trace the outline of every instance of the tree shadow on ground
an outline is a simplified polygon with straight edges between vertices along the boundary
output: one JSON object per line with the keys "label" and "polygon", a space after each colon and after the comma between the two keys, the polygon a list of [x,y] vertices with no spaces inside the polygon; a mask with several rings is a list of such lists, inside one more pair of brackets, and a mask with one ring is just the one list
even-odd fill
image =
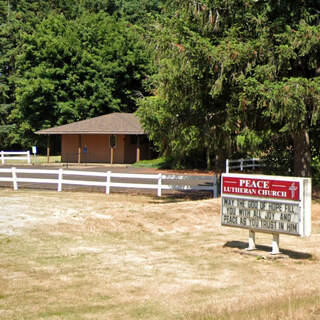
{"label": "tree shadow on ground", "polygon": [[170,203],[186,201],[192,201],[205,200],[212,199],[212,193],[206,192],[191,192],[183,191],[179,192],[177,190],[176,192],[168,194],[168,193],[164,194],[163,193],[161,197],[153,197],[154,201],[150,201],[153,202]]}
{"label": "tree shadow on ground", "polygon": [[[312,254],[290,250],[280,248],[281,255],[283,256],[287,256],[292,259],[299,260],[304,260],[311,259],[313,258]],[[234,248],[241,249],[239,250],[244,250],[249,247],[248,246],[248,242],[238,241],[229,241],[225,243],[223,247]],[[271,253],[272,249],[270,246],[260,245],[256,245],[256,249],[254,252],[260,251],[268,253]]]}

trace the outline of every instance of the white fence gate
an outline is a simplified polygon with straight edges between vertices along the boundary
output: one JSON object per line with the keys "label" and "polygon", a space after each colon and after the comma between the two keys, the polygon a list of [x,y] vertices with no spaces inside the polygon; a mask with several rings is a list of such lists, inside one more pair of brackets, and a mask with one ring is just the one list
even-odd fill
{"label": "white fence gate", "polygon": [[[0,177],[0,182],[12,182],[14,190],[18,190],[19,183],[32,183],[53,184],[57,184],[57,191],[62,191],[63,185],[101,186],[105,188],[105,193],[109,194],[111,188],[123,188],[146,189],[152,189],[157,190],[157,196],[162,196],[162,190],[196,190],[212,192],[213,197],[218,197],[218,179],[216,175],[208,176],[175,175],[157,174],[134,174],[106,172],[81,171],[58,169],[49,170],[41,169],[22,169],[13,167],[11,168],[0,168],[0,175],[5,175]],[[87,177],[87,179],[81,178],[78,177]],[[195,183],[195,181],[200,182],[204,183]],[[136,183],[136,180],[141,181]]]}
{"label": "white fence gate", "polygon": [[258,158],[252,158],[250,159],[243,159],[231,160],[227,159],[226,162],[226,173],[229,173],[230,169],[240,169],[240,171],[243,171],[244,168],[250,168],[254,170],[258,167],[261,167],[262,165],[262,160]]}

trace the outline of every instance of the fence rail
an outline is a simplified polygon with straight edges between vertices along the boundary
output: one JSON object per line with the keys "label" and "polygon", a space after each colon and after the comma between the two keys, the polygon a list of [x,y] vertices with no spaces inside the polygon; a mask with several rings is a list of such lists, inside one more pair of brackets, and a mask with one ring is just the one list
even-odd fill
{"label": "fence rail", "polygon": [[3,164],[5,164],[5,160],[27,160],[28,164],[32,163],[31,162],[30,151],[19,151],[21,152],[15,151],[0,151],[0,156],[2,165]]}
{"label": "fence rail", "polygon": [[[32,183],[53,184],[57,184],[57,191],[61,192],[64,185],[100,186],[105,188],[105,193],[109,194],[111,188],[123,188],[146,189],[152,189],[157,190],[157,196],[162,197],[162,190],[193,190],[208,191],[212,192],[214,198],[218,197],[218,179],[216,175],[210,176],[169,175],[163,174],[134,174],[106,172],[81,171],[58,169],[54,170],[36,169],[22,169],[13,167],[11,168],[0,168],[0,182],[12,182],[14,190],[18,190],[19,183]],[[137,183],[131,180],[140,180],[148,181],[148,183]],[[202,184],[190,184],[191,181],[202,181]],[[79,177],[87,177],[90,179],[86,180]],[[99,178],[91,181],[90,178]],[[39,175],[44,175],[47,177],[39,177]],[[51,179],[51,175],[56,176]],[[168,182],[174,182],[169,185]],[[125,181],[120,181],[124,179]]]}
{"label": "fence rail", "polygon": [[258,167],[260,167],[264,164],[262,164],[262,160],[258,158],[252,158],[250,159],[241,159],[233,160],[227,159],[226,162],[226,173],[229,173],[230,169],[240,169],[240,171],[243,171],[245,167],[246,168],[250,168],[254,170]]}

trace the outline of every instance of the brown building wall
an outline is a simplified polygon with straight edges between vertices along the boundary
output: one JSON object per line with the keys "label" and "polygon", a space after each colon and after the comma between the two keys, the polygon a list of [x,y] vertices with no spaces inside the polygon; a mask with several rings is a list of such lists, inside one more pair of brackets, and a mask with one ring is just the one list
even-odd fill
{"label": "brown building wall", "polygon": [[[123,135],[116,135],[116,146],[114,149],[114,163],[119,163],[121,164],[126,163],[124,158],[125,140],[125,136]],[[108,144],[110,140],[110,136],[108,136]],[[109,151],[110,149],[110,144],[109,146]],[[109,161],[110,163],[110,158]]]}
{"label": "brown building wall", "polygon": [[81,146],[83,162],[98,162],[107,163],[110,158],[110,153],[108,145],[108,140],[106,135],[82,135],[82,144]]}
{"label": "brown building wall", "polygon": [[132,163],[136,162],[136,147],[137,149],[136,143],[133,143],[135,139],[133,138],[134,136],[127,135],[125,138],[125,153],[124,157],[125,163]]}
{"label": "brown building wall", "polygon": [[78,139],[78,135],[62,135],[61,140],[61,161],[64,162],[77,162]]}
{"label": "brown building wall", "polygon": [[131,136],[127,135],[125,138],[125,163],[132,163],[136,162],[137,156],[137,146],[138,140],[139,138],[140,159],[141,160],[145,160],[150,159],[150,144],[146,136],[142,136],[132,135]]}
{"label": "brown building wall", "polygon": [[[110,163],[111,161],[110,135],[98,135],[92,134],[86,135],[82,135],[79,141],[79,135],[72,135],[66,134],[62,135],[61,144],[61,153],[63,162],[78,162],[78,149],[80,144],[81,154],[81,162],[87,162]],[[135,147],[125,152],[126,142],[127,138],[123,135],[116,135],[116,145],[113,151],[113,163],[117,163],[121,164],[126,163],[131,163],[135,162],[136,156],[136,149]]]}

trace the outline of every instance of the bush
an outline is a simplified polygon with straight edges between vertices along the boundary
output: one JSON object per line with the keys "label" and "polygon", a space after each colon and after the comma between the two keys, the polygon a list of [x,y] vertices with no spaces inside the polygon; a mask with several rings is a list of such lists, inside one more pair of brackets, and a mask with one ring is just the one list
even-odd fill
{"label": "bush", "polygon": [[318,156],[314,156],[312,159],[312,165],[311,163],[312,169],[312,182],[314,186],[319,186],[320,188],[320,157]]}
{"label": "bush", "polygon": [[292,146],[286,137],[280,136],[276,136],[272,138],[272,142],[267,151],[261,158],[263,160],[265,173],[269,174],[280,175],[292,175],[293,169],[293,150]]}

